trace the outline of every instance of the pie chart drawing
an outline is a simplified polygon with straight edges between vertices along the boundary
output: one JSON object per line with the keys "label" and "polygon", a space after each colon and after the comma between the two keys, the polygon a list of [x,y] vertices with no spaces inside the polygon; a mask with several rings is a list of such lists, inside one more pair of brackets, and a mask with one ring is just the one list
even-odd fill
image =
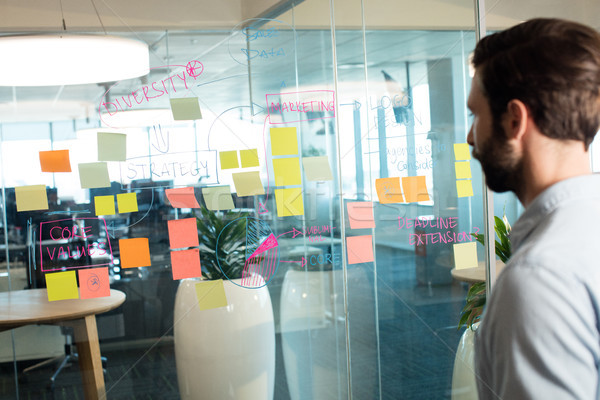
{"label": "pie chart drawing", "polygon": [[[267,285],[270,280],[275,274],[279,265],[279,244],[269,225],[264,221],[250,217],[242,217],[232,221],[223,228],[222,232],[226,231],[229,225],[239,223],[240,220],[245,220],[246,243],[244,260],[245,260],[242,276],[241,283],[239,284],[226,275],[217,256],[217,260],[219,267],[225,276],[233,283],[243,287],[257,289]],[[217,248],[219,248],[219,241],[222,235],[220,233],[217,242]]]}

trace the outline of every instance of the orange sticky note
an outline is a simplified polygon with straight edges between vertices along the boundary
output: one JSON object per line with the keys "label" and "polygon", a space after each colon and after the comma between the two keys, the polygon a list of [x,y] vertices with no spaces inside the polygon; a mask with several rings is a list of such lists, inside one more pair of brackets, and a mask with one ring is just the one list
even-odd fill
{"label": "orange sticky note", "polygon": [[108,267],[101,267],[103,268],[79,269],[78,271],[80,298],[83,299],[103,297],[109,297],[110,295],[109,276]]}
{"label": "orange sticky note", "polygon": [[173,208],[201,208],[195,196],[193,187],[186,187],[184,188],[165,189],[165,193],[170,203]]}
{"label": "orange sticky note", "polygon": [[53,151],[40,151],[39,155],[41,167],[42,172],[71,172],[71,167],[70,163],[69,150],[55,150]]}
{"label": "orange sticky note", "polygon": [[347,248],[348,264],[354,264],[374,261],[373,247],[372,240],[372,235],[366,235],[362,236],[351,236],[347,237]]}
{"label": "orange sticky note", "polygon": [[402,185],[404,192],[405,198],[407,203],[423,201],[426,201],[430,200],[426,184],[426,176],[415,176],[413,177],[402,177]]}
{"label": "orange sticky note", "polygon": [[187,250],[173,251],[171,253],[172,275],[174,280],[197,277],[201,277],[201,264],[200,260],[199,249],[191,249]]}
{"label": "orange sticky note", "polygon": [[375,225],[373,209],[373,202],[347,202],[347,208],[350,226],[351,229],[375,228]]}
{"label": "orange sticky note", "polygon": [[384,178],[376,179],[376,189],[379,201],[381,204],[398,203],[403,203],[404,201],[400,184],[400,177],[392,177],[390,178]]}
{"label": "orange sticky note", "polygon": [[48,300],[51,301],[71,299],[78,299],[79,295],[75,271],[67,271],[45,274],[45,278],[47,289]]}
{"label": "orange sticky note", "polygon": [[120,239],[119,243],[121,266],[123,268],[130,268],[150,266],[151,263],[148,238],[133,238],[131,239]]}
{"label": "orange sticky note", "polygon": [[168,220],[168,230],[171,249],[199,246],[199,241],[196,218],[184,218],[186,219],[172,220]]}

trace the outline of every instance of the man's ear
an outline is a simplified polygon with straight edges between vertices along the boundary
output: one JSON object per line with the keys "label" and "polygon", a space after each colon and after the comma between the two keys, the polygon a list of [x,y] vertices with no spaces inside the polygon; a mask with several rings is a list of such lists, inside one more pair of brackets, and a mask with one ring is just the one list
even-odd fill
{"label": "man's ear", "polygon": [[529,110],[523,102],[517,99],[513,99],[508,102],[506,112],[503,116],[503,126],[508,137],[514,139],[521,139],[526,132],[528,127],[529,117]]}

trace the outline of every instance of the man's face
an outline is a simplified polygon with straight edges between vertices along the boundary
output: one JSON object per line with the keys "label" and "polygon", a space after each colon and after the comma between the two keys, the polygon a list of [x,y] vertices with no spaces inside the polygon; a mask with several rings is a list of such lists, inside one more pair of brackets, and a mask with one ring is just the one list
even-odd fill
{"label": "man's face", "polygon": [[466,141],[473,147],[473,155],[481,164],[486,178],[486,182],[490,189],[496,192],[517,191],[522,179],[522,162],[520,158],[515,152],[509,141],[500,121],[494,121],[488,101],[481,89],[480,79],[476,71],[472,83],[467,105],[473,116],[473,122]]}

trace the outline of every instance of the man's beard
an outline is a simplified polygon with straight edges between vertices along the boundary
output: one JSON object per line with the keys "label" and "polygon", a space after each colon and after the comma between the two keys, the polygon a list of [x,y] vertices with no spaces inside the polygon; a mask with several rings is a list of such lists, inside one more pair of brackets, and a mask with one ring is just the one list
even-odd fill
{"label": "man's beard", "polygon": [[522,181],[522,161],[518,156],[514,154],[511,146],[507,143],[506,136],[499,124],[494,124],[492,137],[477,150],[473,149],[473,156],[480,162],[486,178],[486,182],[489,188],[495,192],[502,193],[500,192],[512,191],[516,193],[519,189]]}

